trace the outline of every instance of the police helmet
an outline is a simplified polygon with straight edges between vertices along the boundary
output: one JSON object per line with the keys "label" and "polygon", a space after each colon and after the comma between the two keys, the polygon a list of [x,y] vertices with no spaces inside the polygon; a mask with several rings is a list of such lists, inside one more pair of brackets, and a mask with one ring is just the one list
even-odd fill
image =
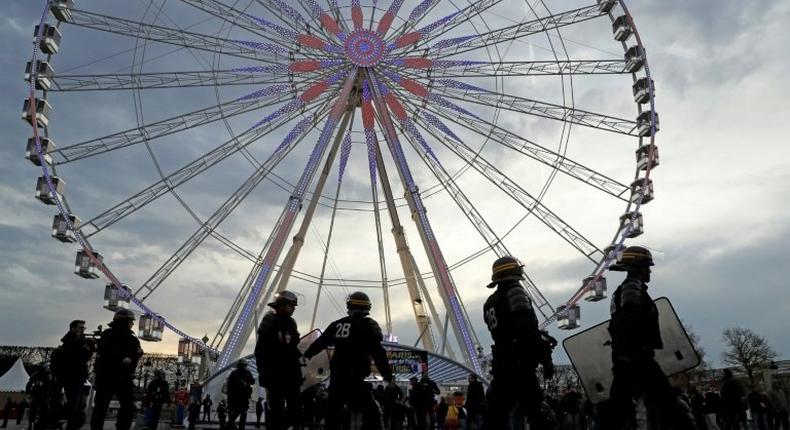
{"label": "police helmet", "polygon": [[349,315],[369,315],[371,308],[371,303],[368,295],[363,292],[358,291],[352,293],[348,296],[346,301],[347,309]]}
{"label": "police helmet", "polygon": [[121,309],[117,311],[116,311],[113,317],[113,321],[132,321],[136,319],[134,312],[130,310],[126,309]]}
{"label": "police helmet", "polygon": [[633,270],[640,267],[645,267],[654,266],[654,264],[651,252],[646,248],[639,246],[628,246],[617,256],[617,262],[609,266],[609,270],[616,271],[626,271]]}
{"label": "police helmet", "polygon": [[283,290],[276,293],[272,302],[268,303],[268,306],[275,308],[282,304],[289,304],[293,306],[298,306],[298,299],[295,293],[287,290]]}
{"label": "police helmet", "polygon": [[493,263],[492,270],[491,283],[487,285],[487,288],[493,288],[501,282],[513,280],[521,280],[525,279],[523,267],[524,267],[523,263],[515,257],[507,255],[499,258]]}

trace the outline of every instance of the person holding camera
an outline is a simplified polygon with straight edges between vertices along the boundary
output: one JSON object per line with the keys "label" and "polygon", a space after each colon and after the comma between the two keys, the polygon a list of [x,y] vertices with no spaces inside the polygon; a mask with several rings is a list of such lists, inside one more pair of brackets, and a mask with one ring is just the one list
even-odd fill
{"label": "person holding camera", "polygon": [[89,372],[89,362],[93,356],[96,346],[93,339],[85,336],[85,320],[74,320],[69,325],[69,330],[61,339],[62,344],[56,349],[51,358],[51,369],[57,382],[63,389],[66,399],[64,413],[68,419],[66,430],[77,430],[85,423],[85,385]]}

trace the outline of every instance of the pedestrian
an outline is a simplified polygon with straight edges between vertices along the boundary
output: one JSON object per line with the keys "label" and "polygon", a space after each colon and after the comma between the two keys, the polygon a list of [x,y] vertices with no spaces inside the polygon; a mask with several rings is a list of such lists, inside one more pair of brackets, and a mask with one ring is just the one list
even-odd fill
{"label": "pedestrian", "polygon": [[217,415],[219,423],[219,430],[225,430],[226,419],[227,415],[227,405],[225,400],[221,400],[218,405],[217,411]]}
{"label": "pedestrian", "polygon": [[138,361],[143,354],[139,341],[132,331],[136,317],[132,311],[125,309],[121,309],[114,314],[113,321],[109,324],[109,328],[103,331],[98,342],[97,355],[94,365],[95,379],[94,386],[95,390],[94,407],[91,419],[91,430],[103,430],[105,418],[111,401],[114,395],[118,398],[119,406],[116,426],[117,430],[130,430],[132,419],[136,409],[133,397],[133,384],[134,374]]}
{"label": "pedestrian", "polygon": [[[436,416],[436,426],[440,429],[444,429],[445,422],[449,408],[449,403],[446,398],[447,397],[442,396],[439,401],[438,405],[437,405],[435,414]],[[431,429],[435,428],[434,426],[430,426]]]}
{"label": "pedestrian", "polygon": [[146,393],[149,403],[149,410],[150,410],[148,427],[154,430],[158,429],[158,424],[160,419],[162,407],[164,403],[170,404],[170,390],[168,382],[166,381],[164,371],[160,369],[156,369],[154,372],[154,377],[147,387]]}
{"label": "pedestrian", "polygon": [[774,409],[774,415],[773,428],[775,429],[790,430],[790,426],[788,424],[788,405],[787,394],[781,382],[774,382],[771,390],[769,394],[769,399]]}
{"label": "pedestrian", "polygon": [[423,370],[421,378],[412,377],[410,381],[412,384],[412,391],[410,395],[411,400],[411,404],[414,409],[417,430],[432,430],[435,426],[437,414],[435,396],[440,393],[438,386],[428,375],[427,371]]}
{"label": "pedestrian", "polygon": [[[403,397],[403,392],[397,384],[393,383],[394,384],[388,384],[384,391],[382,398],[382,404],[385,428],[389,430],[393,428],[394,409],[400,407],[399,403]],[[403,419],[401,416],[401,426]]]}
{"label": "pedestrian", "polygon": [[246,422],[246,418],[250,399],[253,391],[252,386],[256,383],[251,373],[248,369],[248,365],[246,359],[240,359],[237,363],[236,369],[231,372],[227,380],[228,408],[228,423],[231,429],[235,426],[236,419],[239,420],[238,430],[244,430]]}
{"label": "pedestrian", "polygon": [[202,403],[203,417],[203,421],[208,422],[210,422],[211,418],[211,407],[213,406],[213,402],[210,395],[208,393],[203,400]]}
{"label": "pedestrian", "polygon": [[483,386],[476,374],[470,374],[468,378],[468,384],[464,407],[467,416],[466,421],[466,430],[477,430],[480,428],[482,421],[484,406],[484,401],[485,395]]}
{"label": "pedestrian", "polygon": [[273,309],[262,318],[257,332],[258,334],[255,349],[255,355],[260,385],[266,389],[267,401],[271,412],[266,417],[268,429],[283,430],[291,426],[298,426],[301,413],[301,387],[302,383],[301,362],[301,354],[298,348],[300,337],[296,323],[292,316],[298,303],[297,297],[292,291],[282,290],[275,295],[274,300],[267,305]]}
{"label": "pedestrian", "polygon": [[7,424],[12,412],[16,406],[14,402],[12,401],[10,397],[8,397],[3,409],[3,421],[2,428],[7,428]]}
{"label": "pedestrian", "polygon": [[189,423],[188,426],[188,430],[195,430],[198,420],[200,419],[201,405],[200,398],[192,400],[188,407],[188,419]]}
{"label": "pedestrian", "polygon": [[20,426],[24,417],[24,415],[29,405],[27,399],[23,398],[20,402],[17,407],[17,415],[16,422],[17,426]]}
{"label": "pedestrian", "polygon": [[318,339],[313,342],[304,354],[308,360],[329,346],[335,346],[330,365],[330,381],[326,430],[335,430],[340,429],[346,407],[353,413],[352,428],[360,428],[359,417],[369,410],[376,407],[371,391],[364,380],[371,372],[370,362],[372,358],[380,374],[387,383],[393,383],[391,369],[382,344],[383,337],[380,327],[376,321],[369,317],[371,306],[370,298],[364,292],[354,292],[347,297],[346,303],[348,316],[331,323]]}
{"label": "pedestrian", "polygon": [[26,393],[31,397],[31,403],[28,420],[28,428],[36,430],[53,427],[55,419],[54,414],[57,400],[60,395],[60,391],[50,370],[48,361],[40,364],[38,370],[32,374],[26,385]]}
{"label": "pedestrian", "polygon": [[689,391],[690,404],[693,415],[698,430],[708,430],[705,414],[706,409],[704,396],[696,386],[692,386]]}
{"label": "pedestrian", "polygon": [[535,371],[538,364],[542,364],[544,379],[552,379],[554,368],[551,356],[553,346],[557,342],[539,330],[537,319],[531,300],[521,282],[525,277],[522,262],[511,256],[504,256],[495,261],[492,268],[492,282],[486,286],[497,290],[485,301],[483,317],[494,341],[492,347],[492,378],[486,401],[483,426],[489,430],[505,429],[511,412],[517,404],[529,420],[531,430],[543,430],[548,426],[541,410],[543,394]]}
{"label": "pedestrian", "polygon": [[730,369],[724,369],[722,382],[720,392],[721,404],[720,415],[722,423],[722,430],[740,430],[742,422],[745,426],[745,407],[744,398],[745,394],[743,389],[739,382],[735,379]]}
{"label": "pedestrian", "polygon": [[747,401],[751,415],[752,427],[753,430],[767,430],[767,415],[769,411],[769,407],[766,396],[761,391],[759,385],[754,384],[751,391],[747,396]]}
{"label": "pedestrian", "polygon": [[706,426],[708,430],[720,430],[720,421],[718,417],[721,401],[719,393],[710,388],[709,388],[704,397],[704,409]]}
{"label": "pedestrian", "polygon": [[255,423],[256,428],[259,428],[261,423],[261,419],[264,412],[263,398],[262,397],[258,397],[258,399],[256,403],[256,425]]}
{"label": "pedestrian", "polygon": [[65,393],[66,403],[64,412],[68,420],[66,430],[79,430],[85,422],[85,385],[89,372],[89,363],[96,349],[95,342],[84,335],[85,329],[85,320],[74,320],[69,325],[69,330],[61,339],[62,344],[54,351],[51,360],[51,368],[57,382]]}
{"label": "pedestrian", "polygon": [[579,430],[581,427],[581,405],[582,397],[580,393],[571,387],[563,395],[559,403],[559,408],[563,414],[561,420],[563,429],[568,430]]}
{"label": "pedestrian", "polygon": [[610,399],[602,416],[601,429],[621,429],[633,421],[635,416],[634,399],[639,392],[644,394],[649,419],[653,420],[653,425],[686,429],[696,429],[693,418],[684,412],[664,373],[655,360],[655,350],[663,348],[657,308],[647,291],[653,262],[651,252],[642,246],[628,246],[618,256],[618,261],[610,266],[608,270],[628,272],[626,278],[613,294],[610,308],[611,318],[608,328],[611,337],[613,382],[610,391]]}

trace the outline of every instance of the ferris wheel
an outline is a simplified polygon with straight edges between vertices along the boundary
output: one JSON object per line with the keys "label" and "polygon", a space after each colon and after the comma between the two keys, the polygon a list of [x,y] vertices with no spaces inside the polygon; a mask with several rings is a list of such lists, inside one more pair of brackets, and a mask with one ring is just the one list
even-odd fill
{"label": "ferris wheel", "polygon": [[[658,163],[654,88],[641,39],[624,1],[551,2],[547,0],[416,1],[152,0],[125,1],[48,0],[34,33],[34,52],[24,75],[31,89],[21,117],[32,126],[26,158],[42,169],[35,191],[37,199],[56,208],[51,235],[61,242],[78,244],[74,273],[86,279],[106,278],[105,307],[114,309],[132,304],[141,309],[140,338],[159,341],[165,328],[217,355],[219,369],[240,356],[268,300],[284,287],[299,292],[311,327],[342,312],[342,296],[352,289],[369,289],[391,340],[397,327],[416,326],[416,339],[401,339],[456,358],[479,372],[481,349],[474,327],[479,319],[463,303],[480,295],[491,260],[508,253],[527,259],[527,289],[545,325],[556,321],[562,330],[579,327],[581,299],[596,301],[606,297],[605,270],[627,240],[643,233],[642,206],[655,197],[650,172]],[[541,291],[558,286],[551,274],[556,260],[573,270],[582,282],[565,301],[553,307]],[[208,342],[195,339],[178,327],[189,326],[215,334]],[[188,294],[211,296],[202,303],[185,309],[180,300]]]}

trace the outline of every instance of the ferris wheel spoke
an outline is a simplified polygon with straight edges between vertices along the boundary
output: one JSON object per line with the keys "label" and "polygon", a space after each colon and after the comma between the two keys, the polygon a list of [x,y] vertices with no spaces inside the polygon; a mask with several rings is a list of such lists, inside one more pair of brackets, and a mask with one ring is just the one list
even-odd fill
{"label": "ferris wheel spoke", "polygon": [[517,152],[556,170],[568,176],[619,199],[627,201],[627,193],[631,190],[628,186],[556,152],[542,146],[495,124],[478,117],[466,115],[433,106],[428,104],[420,114],[426,122],[432,129],[445,135],[449,138],[459,139],[437,116],[442,118],[456,125],[477,133],[480,137],[488,139],[502,146]]}
{"label": "ferris wheel spoke", "polygon": [[312,66],[314,61],[316,70],[327,64],[316,60],[294,61],[277,69],[273,68],[267,69],[266,74],[262,75],[246,72],[242,69],[165,72],[109,74],[63,75],[53,75],[51,91],[56,92],[80,91],[131,90],[142,90],[166,88],[186,88],[204,86],[261,85],[272,84],[299,84],[311,78],[302,76],[293,69],[307,69]]}
{"label": "ferris wheel spoke", "polygon": [[[626,60],[570,60],[548,61],[509,61],[502,62],[434,60],[418,57],[406,57],[388,61],[388,67],[414,79],[461,78],[492,77],[492,76],[515,77],[570,75],[625,74],[631,74],[626,69]],[[409,73],[405,72],[403,68],[416,70]],[[426,70],[426,75],[419,74],[419,70]]]}
{"label": "ferris wheel spoke", "polygon": [[[442,144],[463,161],[472,167],[492,183],[503,191],[508,196],[538,218],[543,223],[591,261],[596,262],[603,254],[592,242],[577,231],[522,187],[503,173],[481,155],[469,147],[460,140],[452,139],[442,139]],[[420,117],[416,117],[416,122],[426,130],[430,130],[430,125]]]}
{"label": "ferris wheel spoke", "polygon": [[[80,230],[85,237],[90,237],[128,216],[165,194],[170,190],[174,189],[230,156],[262,138],[300,115],[299,107],[295,107],[284,112],[279,116],[270,118],[268,122],[262,122],[226,142],[177,170],[161,180],[156,182],[121,202],[97,215],[83,225]],[[333,96],[325,94],[301,106],[305,108],[318,104]]]}
{"label": "ferris wheel spoke", "polygon": [[481,34],[457,37],[438,41],[429,48],[430,57],[437,59],[487,47],[522,38],[527,36],[578,23],[606,15],[606,13],[599,11],[598,4],[571,10],[508,26]]}
{"label": "ferris wheel spoke", "polygon": [[311,130],[323,119],[328,111],[329,99],[311,115],[306,116],[298,122],[274,151],[248,178],[205,222],[201,222],[199,228],[183,243],[180,248],[153,273],[134,294],[139,297],[140,293],[144,293],[141,300],[147,299],[208,236],[213,234],[219,226],[249,195],[305,136]]}
{"label": "ferris wheel spoke", "polygon": [[81,10],[73,9],[68,20],[64,21],[73,25],[111,33],[173,45],[259,61],[277,63],[288,60],[288,50],[276,44],[243,40],[231,40],[209,35],[124,19]]}
{"label": "ferris wheel spoke", "polygon": [[233,100],[159,121],[70,145],[56,150],[51,153],[56,164],[65,164],[123,148],[143,143],[205,125],[226,118],[278,105],[291,99],[290,86],[285,83],[278,86],[266,87],[272,89],[273,94],[266,97]]}
{"label": "ferris wheel spoke", "polygon": [[475,104],[490,108],[505,110],[528,115],[537,116],[568,123],[581,125],[606,131],[639,137],[635,121],[540,101],[483,89],[478,87],[451,80],[443,80],[439,79],[431,92],[436,95],[442,95],[448,98]]}

